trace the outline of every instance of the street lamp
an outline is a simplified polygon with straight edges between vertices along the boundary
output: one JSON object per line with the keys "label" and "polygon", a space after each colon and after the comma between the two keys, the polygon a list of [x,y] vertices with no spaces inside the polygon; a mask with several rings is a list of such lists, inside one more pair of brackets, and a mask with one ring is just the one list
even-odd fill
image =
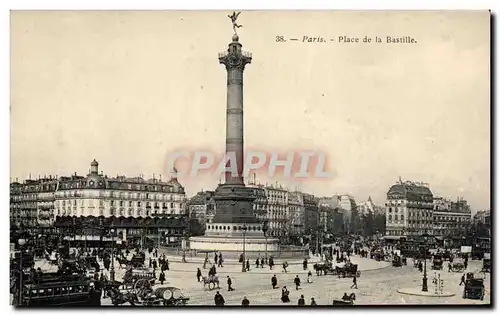
{"label": "street lamp", "polygon": [[424,272],[422,280],[422,290],[423,292],[427,292],[428,291],[427,280],[426,259],[427,261],[427,243],[429,235],[425,233],[425,234],[421,235],[423,236],[424,244]]}
{"label": "street lamp", "polygon": [[114,236],[115,232],[115,229],[112,228],[110,231],[111,232],[112,242],[112,248],[111,259],[111,263],[110,278],[113,283],[115,280],[114,260],[114,244],[115,240]]}
{"label": "street lamp", "polygon": [[242,268],[242,272],[246,272],[246,262],[245,245],[245,239],[246,235],[247,227],[245,224],[242,228],[243,234],[243,253]]}
{"label": "street lamp", "polygon": [[21,306],[22,305],[23,285],[23,272],[24,274],[23,267],[23,247],[26,243],[26,240],[22,238],[18,240],[18,243],[20,247],[20,265],[19,272],[20,270],[19,277],[19,304],[17,305]]}
{"label": "street lamp", "polygon": [[266,221],[264,221],[262,229],[263,232],[265,237],[265,264],[268,264],[268,259],[267,244],[267,240],[268,222]]}

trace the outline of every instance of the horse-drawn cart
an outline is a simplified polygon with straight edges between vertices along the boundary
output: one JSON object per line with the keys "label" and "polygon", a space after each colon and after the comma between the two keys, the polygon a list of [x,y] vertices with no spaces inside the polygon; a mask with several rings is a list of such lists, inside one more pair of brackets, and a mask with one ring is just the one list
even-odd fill
{"label": "horse-drawn cart", "polygon": [[484,283],[484,279],[478,278],[471,278],[466,281],[464,288],[463,295],[464,300],[465,299],[478,299],[483,300],[485,291]]}
{"label": "horse-drawn cart", "polygon": [[450,270],[453,272],[463,272],[465,270],[465,266],[464,262],[460,261],[453,261],[455,262],[451,263]]}
{"label": "horse-drawn cart", "polygon": [[358,266],[357,264],[347,263],[342,267],[336,267],[336,272],[339,278],[352,277],[356,276],[357,277],[361,276],[360,275],[360,271],[358,270]]}
{"label": "horse-drawn cart", "polygon": [[344,293],[344,297],[343,295],[342,299],[334,299],[333,301],[333,305],[353,305],[356,298],[355,293],[351,293],[350,295],[347,295],[347,293]]}

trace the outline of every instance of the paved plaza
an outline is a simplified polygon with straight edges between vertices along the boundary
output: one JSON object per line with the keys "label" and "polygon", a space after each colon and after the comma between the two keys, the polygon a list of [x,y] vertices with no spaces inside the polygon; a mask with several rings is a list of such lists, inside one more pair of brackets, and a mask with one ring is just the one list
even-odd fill
{"label": "paved plaza", "polygon": [[[333,275],[317,276],[312,268],[313,262],[319,258],[310,259],[309,269],[313,272],[313,283],[307,283],[307,271],[303,270],[302,264],[290,264],[287,273],[283,272],[280,262],[270,271],[269,267],[257,269],[253,263],[249,272],[241,272],[241,265],[234,261],[230,261],[222,267],[217,269],[217,274],[220,280],[220,292],[223,296],[227,305],[241,305],[241,301],[244,295],[249,299],[251,305],[296,305],[301,294],[303,294],[308,305],[311,297],[314,297],[318,305],[331,305],[334,299],[340,299],[345,292],[349,294],[353,292],[357,295],[355,305],[394,304],[490,304],[490,274],[478,273],[482,265],[482,261],[470,261],[467,272],[473,272],[477,275],[484,276],[486,289],[484,300],[462,299],[463,286],[459,286],[461,274],[444,271],[440,272],[444,285],[443,292],[455,294],[449,297],[438,297],[401,294],[398,290],[412,290],[417,293],[421,285],[422,275],[414,266],[410,258],[407,266],[393,268],[389,262],[378,262],[374,260],[357,256],[352,256],[351,261],[359,266],[361,274],[357,281],[358,289],[350,289],[352,282],[352,278],[339,278]],[[202,270],[202,263],[188,260],[187,264],[180,262],[177,257],[167,256],[170,262],[170,270],[165,272],[167,280],[164,286],[172,286],[180,288],[186,297],[191,298],[187,305],[214,305],[213,299],[217,289],[212,290],[204,289],[202,283],[197,282],[196,271],[199,266],[205,276],[209,269]],[[287,286],[290,292],[291,303],[283,304],[280,299],[282,286]],[[429,292],[435,292],[435,286],[431,283],[435,272],[428,269]],[[227,275],[231,277],[235,291],[227,292]],[[271,284],[271,278],[274,273],[277,277],[279,288],[273,290]],[[116,279],[120,280],[125,271],[116,264]],[[301,280],[301,289],[296,290],[293,280],[297,274]],[[111,305],[111,300],[107,298],[102,301],[102,305]],[[49,265],[39,261],[36,265]],[[160,287],[159,282],[154,287]]]}

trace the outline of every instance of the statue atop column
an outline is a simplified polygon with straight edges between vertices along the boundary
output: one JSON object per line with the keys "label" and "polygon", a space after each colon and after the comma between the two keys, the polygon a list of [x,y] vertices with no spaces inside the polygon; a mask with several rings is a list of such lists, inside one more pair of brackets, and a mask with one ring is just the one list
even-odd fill
{"label": "statue atop column", "polygon": [[236,12],[233,11],[232,15],[228,15],[229,18],[231,19],[234,33],[237,35],[236,29],[242,27],[242,25],[238,25],[236,21],[241,12],[236,13]]}

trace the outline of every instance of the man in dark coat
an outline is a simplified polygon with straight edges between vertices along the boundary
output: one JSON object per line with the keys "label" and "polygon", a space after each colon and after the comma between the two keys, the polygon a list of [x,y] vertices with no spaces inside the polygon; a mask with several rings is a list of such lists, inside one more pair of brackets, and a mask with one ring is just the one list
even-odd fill
{"label": "man in dark coat", "polygon": [[247,259],[246,264],[246,270],[249,271],[250,270],[250,266],[249,259]]}
{"label": "man in dark coat", "polygon": [[159,278],[159,280],[161,284],[162,286],[163,284],[163,283],[166,279],[165,280],[165,275],[163,271],[161,271]]}
{"label": "man in dark coat", "polygon": [[223,260],[222,255],[223,254],[219,253],[219,258],[218,267],[223,267]]}
{"label": "man in dark coat", "polygon": [[276,287],[277,287],[278,283],[276,275],[272,275],[274,276],[271,278],[271,283],[273,287],[274,290]]}
{"label": "man in dark coat", "polygon": [[460,287],[463,283],[465,286],[465,275],[464,273],[461,277],[461,281],[459,285]]}
{"label": "man in dark coat", "polygon": [[224,306],[225,302],[224,298],[223,297],[220,293],[218,290],[214,297],[214,301],[216,306]]}
{"label": "man in dark coat", "polygon": [[258,268],[260,264],[260,262],[259,258],[257,258],[255,264],[256,264],[256,268]]}
{"label": "man in dark coat", "polygon": [[301,296],[298,301],[298,305],[301,306],[305,306],[305,302],[304,295],[301,295]]}
{"label": "man in dark coat", "polygon": [[242,301],[242,306],[249,306],[250,303],[246,296],[245,295]]}
{"label": "man in dark coat", "polygon": [[228,275],[227,277],[228,291],[234,291],[234,288],[232,288],[232,281],[230,277]]}
{"label": "man in dark coat", "polygon": [[300,284],[300,279],[297,274],[295,278],[294,277],[294,281],[296,288],[296,290],[299,290]]}
{"label": "man in dark coat", "polygon": [[261,258],[261,268],[264,268],[264,258]]}
{"label": "man in dark coat", "polygon": [[307,259],[304,259],[303,264],[303,270],[307,270],[307,266],[308,264]]}
{"label": "man in dark coat", "polygon": [[219,258],[217,253],[215,253],[214,256],[214,260],[215,264],[218,264],[218,258]]}
{"label": "man in dark coat", "polygon": [[351,289],[353,288],[358,289],[357,284],[357,278],[355,274],[353,277],[353,284],[351,285]]}
{"label": "man in dark coat", "polygon": [[197,270],[197,279],[199,283],[201,281],[202,273],[199,267]]}

